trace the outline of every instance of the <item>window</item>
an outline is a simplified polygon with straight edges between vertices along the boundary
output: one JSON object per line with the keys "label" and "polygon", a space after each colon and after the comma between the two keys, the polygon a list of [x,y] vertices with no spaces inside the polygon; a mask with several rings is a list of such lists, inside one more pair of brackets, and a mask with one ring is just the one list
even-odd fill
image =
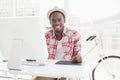
{"label": "window", "polygon": [[38,1],[40,0],[0,0],[0,17],[9,17],[24,16],[33,16],[40,15],[38,14],[39,12],[39,4],[38,6],[39,2]]}
{"label": "window", "polygon": [[0,0],[0,17],[7,17],[12,16],[12,0]]}

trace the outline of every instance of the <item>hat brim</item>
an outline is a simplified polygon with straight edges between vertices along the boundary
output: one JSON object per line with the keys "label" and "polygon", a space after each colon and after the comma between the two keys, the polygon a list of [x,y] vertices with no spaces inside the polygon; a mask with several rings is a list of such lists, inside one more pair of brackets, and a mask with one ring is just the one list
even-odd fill
{"label": "hat brim", "polygon": [[52,9],[53,10],[48,11],[47,16],[49,20],[51,14],[55,12],[61,12],[64,16],[65,18],[66,16],[66,12],[64,10],[57,7],[56,9],[56,7]]}

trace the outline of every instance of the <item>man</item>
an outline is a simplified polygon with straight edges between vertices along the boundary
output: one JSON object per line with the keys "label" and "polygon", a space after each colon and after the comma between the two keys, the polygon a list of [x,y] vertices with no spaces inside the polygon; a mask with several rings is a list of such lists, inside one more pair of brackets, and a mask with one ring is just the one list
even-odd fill
{"label": "man", "polygon": [[[82,62],[82,58],[80,54],[81,48],[81,42],[80,44],[81,38],[78,32],[74,30],[69,29],[64,26],[66,19],[66,15],[65,11],[57,7],[53,8],[52,10],[48,11],[47,15],[49,19],[50,23],[52,27],[52,29],[47,32],[45,36],[46,38],[47,48],[48,46],[49,59],[56,59],[71,60],[75,62]],[[43,80],[55,80],[55,78],[46,78],[46,79],[44,78]],[[66,80],[66,78],[62,78],[59,80]],[[39,78],[39,80],[42,80],[42,79]]]}

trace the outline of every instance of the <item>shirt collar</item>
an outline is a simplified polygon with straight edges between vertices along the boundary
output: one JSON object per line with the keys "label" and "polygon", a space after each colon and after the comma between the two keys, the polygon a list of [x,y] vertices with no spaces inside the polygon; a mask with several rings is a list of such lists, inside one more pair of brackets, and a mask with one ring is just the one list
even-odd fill
{"label": "shirt collar", "polygon": [[[67,28],[65,26],[62,34],[64,36],[68,35],[67,34]],[[53,38],[56,38],[54,30],[53,31]]]}

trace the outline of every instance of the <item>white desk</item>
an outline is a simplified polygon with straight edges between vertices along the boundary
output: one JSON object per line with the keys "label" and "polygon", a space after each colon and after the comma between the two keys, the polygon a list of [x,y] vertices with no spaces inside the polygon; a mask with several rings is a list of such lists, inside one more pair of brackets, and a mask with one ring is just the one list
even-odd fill
{"label": "white desk", "polygon": [[89,66],[85,65],[85,63],[83,63],[81,67],[81,65],[58,65],[54,63],[57,61],[52,60],[48,60],[45,65],[46,66],[33,66],[21,65],[21,67],[22,71],[8,70],[7,66],[7,62],[3,63],[0,63],[0,71],[7,72],[9,72],[13,74],[17,74],[28,75],[38,76],[51,77],[59,78],[62,77],[79,78],[84,78],[87,74],[88,76],[88,72],[87,71],[89,70],[87,70]]}

